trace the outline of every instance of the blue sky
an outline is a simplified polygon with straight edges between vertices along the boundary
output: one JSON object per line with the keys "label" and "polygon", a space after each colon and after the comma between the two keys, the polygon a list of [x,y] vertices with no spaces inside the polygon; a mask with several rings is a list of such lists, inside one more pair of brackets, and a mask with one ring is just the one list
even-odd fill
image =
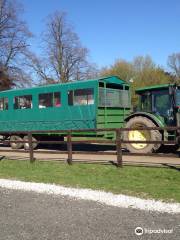
{"label": "blue sky", "polygon": [[45,20],[46,16],[58,10],[67,12],[69,21],[74,27],[75,31],[80,38],[82,44],[90,50],[90,54],[91,60],[101,67],[113,64],[116,59],[124,59],[130,61],[136,56],[149,54],[157,64],[166,67],[167,59],[168,55],[174,52],[180,52],[180,30],[179,26],[180,22],[180,1],[176,0],[153,0],[149,1],[137,0],[92,0],[90,1],[76,0],[19,0],[23,3],[25,12],[24,14],[24,18],[27,22],[30,29],[35,35],[36,37],[32,42],[33,50],[40,53],[39,42],[39,37],[45,26]]}

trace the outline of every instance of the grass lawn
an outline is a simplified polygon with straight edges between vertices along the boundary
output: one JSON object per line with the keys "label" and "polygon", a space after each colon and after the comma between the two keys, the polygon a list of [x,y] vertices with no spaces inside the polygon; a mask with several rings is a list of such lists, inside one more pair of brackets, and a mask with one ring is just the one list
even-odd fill
{"label": "grass lawn", "polygon": [[149,198],[160,199],[166,201],[173,201],[180,202],[180,172],[173,169],[161,168],[129,167],[127,166],[122,169],[118,169],[115,167],[110,165],[88,164],[84,164],[76,163],[70,167],[67,164],[51,162],[38,162],[31,164],[25,161],[18,161],[2,160],[0,163],[0,178],[15,179],[27,181],[50,183],[55,183],[60,185],[84,188],[99,189],[107,191],[145,198]]}

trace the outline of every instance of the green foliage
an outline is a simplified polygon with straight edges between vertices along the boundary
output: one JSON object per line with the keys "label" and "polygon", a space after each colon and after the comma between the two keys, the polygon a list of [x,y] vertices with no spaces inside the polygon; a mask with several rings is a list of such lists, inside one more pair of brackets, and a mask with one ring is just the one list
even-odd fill
{"label": "green foliage", "polygon": [[168,55],[168,59],[167,63],[169,67],[170,67],[174,75],[175,75],[176,81],[180,82],[180,52],[176,53],[174,53],[169,56]]}
{"label": "green foliage", "polygon": [[126,81],[128,81],[133,77],[134,73],[132,64],[123,60],[119,60],[115,62],[114,65],[113,65],[108,68],[103,68],[100,73],[102,76],[106,76],[113,75],[117,76]]}
{"label": "green foliage", "polygon": [[85,188],[98,189],[115,193],[119,193],[146,198],[162,199],[168,201],[175,201],[180,202],[180,187],[179,183],[180,177],[179,172],[173,169],[144,167],[125,167],[122,169],[118,169],[112,165],[82,164],[77,163],[70,166],[64,163],[44,162],[38,162],[31,164],[26,161],[5,160],[0,162],[0,178],[16,179],[20,180],[37,182],[52,183],[58,184],[66,186]]}
{"label": "green foliage", "polygon": [[133,105],[137,105],[137,97],[135,94],[135,89],[142,87],[173,82],[174,79],[172,75],[164,71],[165,70],[154,63],[150,56],[137,56],[132,62],[128,62],[123,60],[117,60],[113,65],[108,68],[103,68],[100,73],[101,76],[104,76],[115,75],[126,81],[131,83],[132,95],[132,101]]}

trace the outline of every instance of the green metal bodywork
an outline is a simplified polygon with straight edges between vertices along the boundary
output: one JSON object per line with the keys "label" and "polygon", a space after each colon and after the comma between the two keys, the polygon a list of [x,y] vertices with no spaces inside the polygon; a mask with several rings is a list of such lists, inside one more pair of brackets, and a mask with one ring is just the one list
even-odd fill
{"label": "green metal bodywork", "polygon": [[[126,116],[130,114],[130,108],[106,107],[99,107],[99,87],[102,83],[106,86],[115,86],[124,88],[129,89],[129,85],[124,81],[114,76],[104,78],[91,80],[81,81],[72,82],[64,84],[57,84],[26,89],[4,91],[0,93],[0,98],[7,97],[8,99],[8,110],[0,111],[0,131],[30,131],[39,130],[37,131],[46,130],[63,130],[105,128],[113,128],[120,127],[124,126],[124,120]],[[72,106],[68,104],[68,91],[72,90],[81,89],[87,89],[92,88],[94,91],[94,104],[90,105],[84,105]],[[61,92],[61,107],[57,107],[39,108],[38,104],[38,95],[44,93],[48,93],[51,92]],[[15,96],[23,96],[26,95],[32,95],[33,109],[14,109],[13,103]]]}

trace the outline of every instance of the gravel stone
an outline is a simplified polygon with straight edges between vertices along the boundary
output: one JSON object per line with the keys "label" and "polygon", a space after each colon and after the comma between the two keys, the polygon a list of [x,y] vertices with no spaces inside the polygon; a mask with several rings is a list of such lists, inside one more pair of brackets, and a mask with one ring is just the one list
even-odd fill
{"label": "gravel stone", "polygon": [[58,195],[67,196],[71,198],[78,199],[89,200],[97,202],[111,206],[127,208],[131,208],[144,210],[151,211],[163,212],[175,214],[176,213],[180,213],[180,203],[166,203],[161,201],[157,201],[152,199],[147,200],[120,194],[114,194],[101,191],[94,190],[88,189],[82,189],[66,187],[61,186],[53,184],[36,183],[11,180],[4,179],[0,179],[0,187],[5,188],[19,190],[27,191],[31,191],[39,193],[44,193],[54,195]]}
{"label": "gravel stone", "polygon": [[[73,199],[67,196],[57,195],[53,194],[37,193],[33,191],[26,191],[0,188],[0,240],[121,240],[151,239],[156,240],[160,239],[167,240],[179,240],[180,232],[180,228],[178,224],[180,223],[180,214],[172,214],[139,210],[128,208],[115,207],[102,204],[93,201]],[[140,227],[150,229],[173,229],[172,234],[144,234],[138,237],[135,233],[135,227]]]}

